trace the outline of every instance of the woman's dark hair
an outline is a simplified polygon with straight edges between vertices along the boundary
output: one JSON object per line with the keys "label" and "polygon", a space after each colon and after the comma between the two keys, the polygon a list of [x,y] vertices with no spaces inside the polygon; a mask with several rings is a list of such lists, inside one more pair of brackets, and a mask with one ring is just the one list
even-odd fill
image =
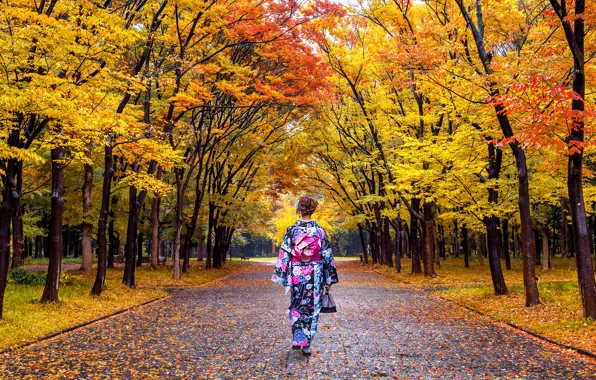
{"label": "woman's dark hair", "polygon": [[297,208],[297,212],[301,214],[302,215],[312,215],[315,211],[318,205],[318,203],[313,197],[309,196],[301,196],[298,202]]}

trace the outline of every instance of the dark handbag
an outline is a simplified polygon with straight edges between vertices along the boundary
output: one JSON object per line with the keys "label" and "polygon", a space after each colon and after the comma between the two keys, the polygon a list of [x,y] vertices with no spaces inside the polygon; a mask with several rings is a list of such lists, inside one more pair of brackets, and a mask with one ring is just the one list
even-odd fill
{"label": "dark handbag", "polygon": [[320,312],[323,313],[333,313],[337,312],[337,310],[335,302],[333,298],[329,293],[329,289],[327,287],[322,297],[322,307]]}

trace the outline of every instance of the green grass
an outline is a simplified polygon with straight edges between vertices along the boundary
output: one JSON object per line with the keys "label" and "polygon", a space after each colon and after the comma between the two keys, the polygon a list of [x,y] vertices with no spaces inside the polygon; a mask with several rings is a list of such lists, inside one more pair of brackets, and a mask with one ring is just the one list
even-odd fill
{"label": "green grass", "polygon": [[[44,257],[40,258],[27,257],[24,261],[25,266],[26,265],[48,265],[49,261],[49,259]],[[80,257],[76,258],[72,257],[67,257],[62,259],[62,263],[65,264],[82,264],[82,258]],[[94,262],[96,262],[96,259],[94,259]]]}

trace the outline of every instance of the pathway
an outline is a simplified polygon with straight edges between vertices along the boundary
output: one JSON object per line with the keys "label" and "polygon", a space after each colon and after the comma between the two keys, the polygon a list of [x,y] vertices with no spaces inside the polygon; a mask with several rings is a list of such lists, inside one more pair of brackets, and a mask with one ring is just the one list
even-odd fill
{"label": "pathway", "polygon": [[254,271],[231,276],[197,289],[178,291],[168,299],[102,321],[43,342],[0,356],[0,378],[62,378],[66,379],[117,378],[151,378],[284,379],[289,378],[336,379],[351,378],[364,379],[381,377],[396,378],[512,379],[525,377],[535,379],[586,379],[596,377],[596,362],[573,352],[541,341],[502,325],[495,324],[468,311],[430,297],[424,293],[408,289],[377,275],[339,270],[340,282],[332,290],[340,309],[337,314],[322,315],[319,332],[314,344],[314,355],[309,360],[290,348],[290,332],[285,310],[288,301],[281,287],[270,282],[271,266],[255,263]]}

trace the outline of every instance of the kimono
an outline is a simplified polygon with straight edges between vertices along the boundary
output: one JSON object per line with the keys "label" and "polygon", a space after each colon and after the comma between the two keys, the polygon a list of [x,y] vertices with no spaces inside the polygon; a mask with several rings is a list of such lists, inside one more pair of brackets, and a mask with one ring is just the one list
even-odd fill
{"label": "kimono", "polygon": [[326,232],[314,221],[299,221],[287,229],[281,246],[272,281],[285,286],[286,294],[291,290],[291,300],[288,312],[292,330],[294,346],[309,347],[315,335],[322,303],[322,296],[325,285],[331,285],[339,282],[333,255]]}

